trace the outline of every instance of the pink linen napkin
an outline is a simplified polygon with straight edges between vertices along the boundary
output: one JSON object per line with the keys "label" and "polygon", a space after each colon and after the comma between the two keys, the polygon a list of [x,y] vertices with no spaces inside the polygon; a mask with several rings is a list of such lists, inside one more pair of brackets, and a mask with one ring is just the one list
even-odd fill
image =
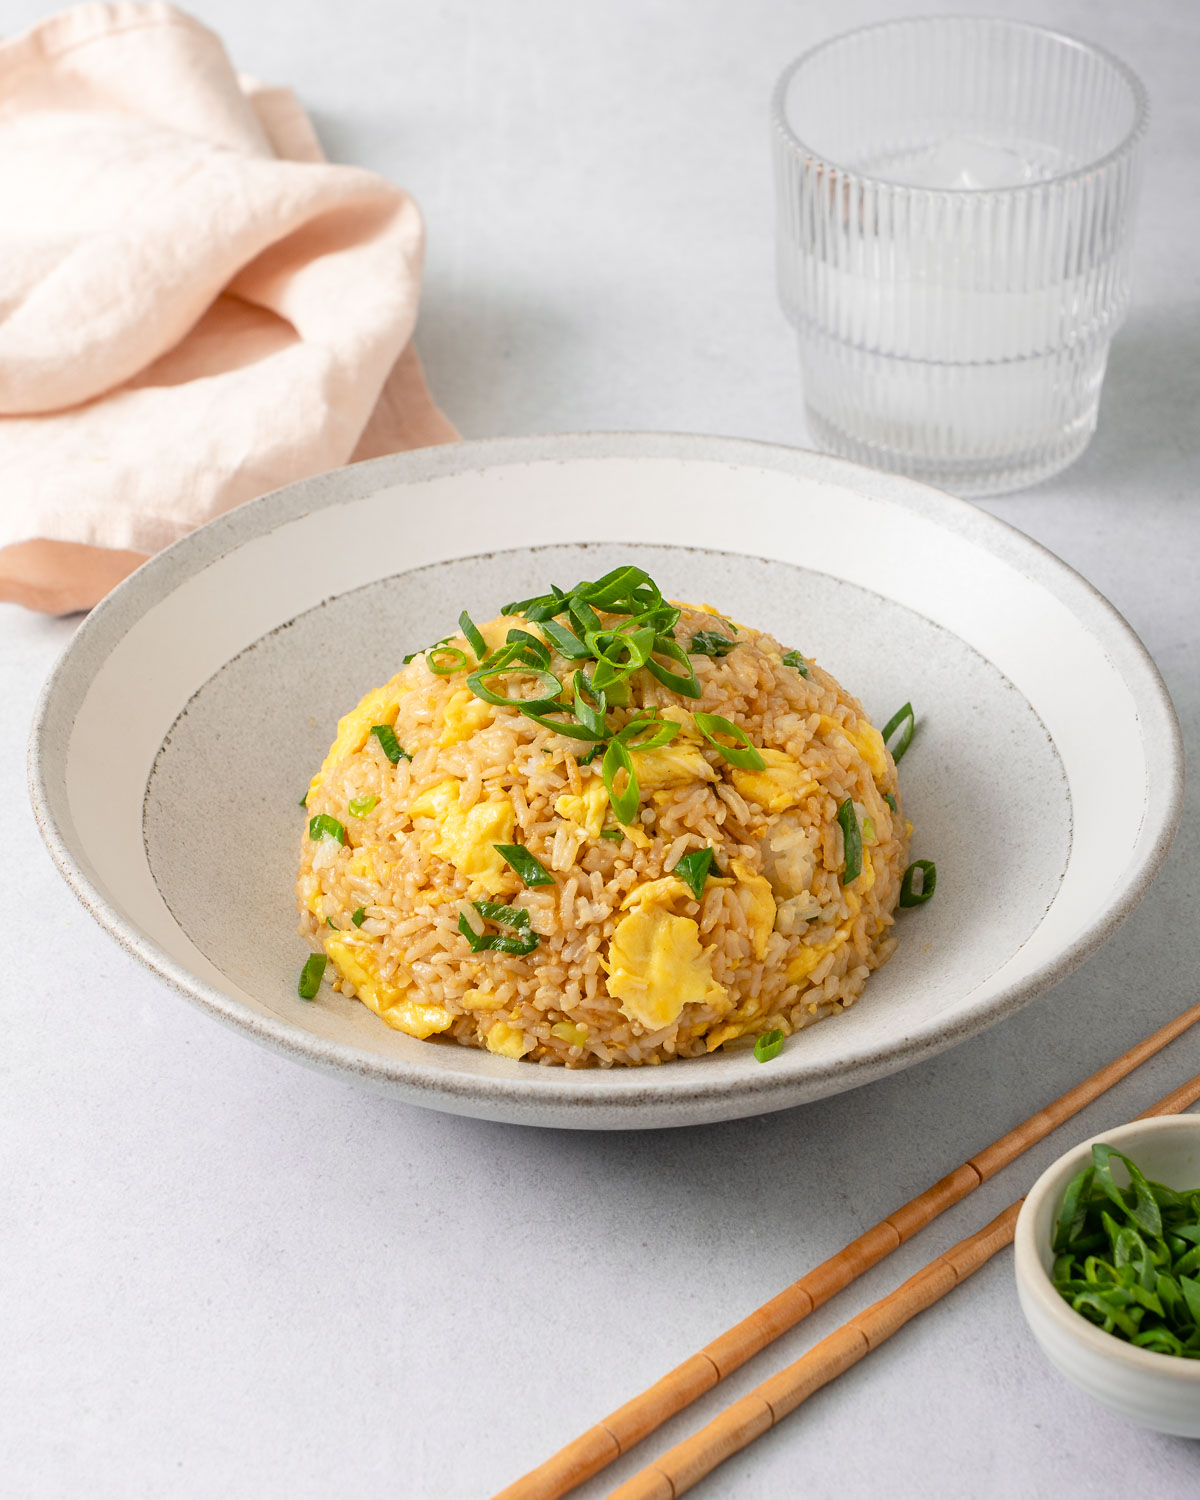
{"label": "pink linen napkin", "polygon": [[367,170],[327,164],[307,117],[293,94],[237,76],[217,36],[168,4],[80,5],[0,45],[0,595],[52,613],[88,607],[149,555],[220,512],[281,485],[363,457],[454,440],[458,434],[432,403],[411,341],[419,295],[424,233],[419,211],[407,193]]}

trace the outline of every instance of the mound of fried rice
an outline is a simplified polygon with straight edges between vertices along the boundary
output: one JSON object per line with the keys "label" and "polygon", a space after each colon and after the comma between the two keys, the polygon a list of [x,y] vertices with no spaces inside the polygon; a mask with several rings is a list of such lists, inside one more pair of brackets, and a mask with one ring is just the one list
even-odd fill
{"label": "mound of fried rice", "polygon": [[[588,746],[473,695],[462,675],[436,675],[420,655],[346,716],[307,797],[306,819],[325,812],[344,826],[345,838],[304,836],[297,887],[301,935],[329,960],[324,977],[406,1034],[490,1049],[508,1058],[576,1067],[657,1063],[747,1044],[773,1028],[789,1034],[851,1006],[895,946],[892,926],[909,844],[892,758],[858,702],[814,661],[796,671],[775,638],[739,624],[736,647],[722,657],[693,657],[702,699],[682,699],[643,670],[632,675],[630,705],[611,712],[617,726],[651,705],[682,726],[673,743],[633,754],[641,786],[640,814],[628,828],[616,824],[598,759],[580,766]],[[539,944],[531,953],[473,952],[458,923],[480,899],[525,909]],[[694,712],[719,714],[744,730],[766,760],[763,770],[737,769],[697,731]],[[862,871],[844,886],[844,838],[836,810],[849,797],[863,832]],[[521,844],[554,876],[553,884],[527,887],[494,846]],[[700,900],[673,871],[682,857],[709,845],[716,854]],[[682,645],[715,624],[711,608],[685,605],[674,635]],[[510,614],[480,628],[491,650],[524,619]],[[389,724],[408,757],[392,764],[372,726]],[[569,674],[571,664],[556,657],[552,670]]]}

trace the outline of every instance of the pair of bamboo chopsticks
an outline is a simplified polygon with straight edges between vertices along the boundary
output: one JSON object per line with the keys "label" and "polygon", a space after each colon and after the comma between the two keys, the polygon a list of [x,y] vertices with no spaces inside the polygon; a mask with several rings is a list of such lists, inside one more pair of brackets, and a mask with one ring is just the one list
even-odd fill
{"label": "pair of bamboo chopsticks", "polygon": [[[608,1465],[880,1261],[932,1221],[1096,1099],[1200,1020],[1198,1003],[974,1156],[728,1330],[643,1392],[500,1493],[494,1500],[557,1500]],[[984,1264],[1012,1239],[1020,1200],[983,1229],[942,1254],[887,1297],[869,1307],[782,1372],[768,1380],[612,1493],[612,1500],[674,1500],[726,1458],[739,1450]],[[1199,1074],[1145,1112],[1146,1116],[1179,1112],[1200,1097]]]}

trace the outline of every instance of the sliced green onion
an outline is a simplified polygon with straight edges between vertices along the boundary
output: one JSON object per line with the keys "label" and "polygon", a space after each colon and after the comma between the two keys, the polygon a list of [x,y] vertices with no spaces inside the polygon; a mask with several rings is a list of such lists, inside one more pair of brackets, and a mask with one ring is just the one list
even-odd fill
{"label": "sliced green onion", "polygon": [[876,841],[876,829],[872,818],[868,815],[864,817],[862,825],[862,836],[865,843],[872,844]]}
{"label": "sliced green onion", "polygon": [[472,953],[487,951],[493,951],[522,956],[531,952],[538,946],[540,939],[537,933],[529,932],[523,933],[519,936],[511,936],[487,933],[476,933],[464,914],[460,914],[458,922],[459,931],[467,940]]}
{"label": "sliced green onion", "polygon": [[[614,738],[632,750],[651,750],[660,748],[675,739],[682,727],[678,722],[659,718],[655,712],[639,715],[628,723]],[[633,740],[640,735],[647,735],[644,739]]]}
{"label": "sliced green onion", "polygon": [[597,691],[603,691],[613,683],[646,666],[655,643],[655,632],[649,628],[641,628],[628,633],[604,629],[589,632],[586,638],[588,645],[598,662],[592,676],[593,687]]}
{"label": "sliced green onion", "polygon": [[595,738],[600,739],[607,737],[607,701],[604,693],[593,688],[584,672],[580,670],[575,673],[573,678],[574,708],[575,715],[581,725],[590,731]]}
{"label": "sliced green onion", "polygon": [[[627,826],[636,819],[640,803],[640,786],[629,749],[620,737],[611,739],[606,750],[602,764],[602,778],[609,793],[610,803],[619,822]],[[616,780],[617,774],[622,768],[628,774],[624,790],[617,791]]]}
{"label": "sliced green onion", "polygon": [[617,842],[623,842],[626,836],[624,830],[620,829],[602,829],[599,836],[604,839]]}
{"label": "sliced green onion", "polygon": [[599,742],[592,747],[586,754],[578,758],[577,763],[580,767],[588,766],[605,748],[605,742]]}
{"label": "sliced green onion", "polygon": [[530,917],[528,910],[509,905],[487,901],[473,901],[472,904],[482,917],[499,925],[517,929],[529,929]]}
{"label": "sliced green onion", "polygon": [[[547,728],[568,738],[583,741],[595,741],[603,737],[592,730],[568,718],[551,717],[537,712],[527,707],[521,707],[519,711],[522,715],[542,727]],[[564,706],[554,705],[562,714],[569,712]],[[548,749],[544,749],[543,753],[553,753]]]}
{"label": "sliced green onion", "polygon": [[[515,665],[489,669],[485,667],[470,675],[467,680],[468,685],[473,693],[486,702],[499,706],[511,706],[520,709],[544,710],[554,706],[562,696],[563,688],[558,678],[548,671],[522,665]],[[501,675],[527,677],[536,680],[538,696],[533,697],[504,697],[487,688],[487,682]]]}
{"label": "sliced green onion", "polygon": [[590,658],[591,654],[586,645],[568,628],[551,619],[543,623],[545,633],[560,654],[570,660],[581,660]]}
{"label": "sliced green onion", "polygon": [[[764,759],[745,731],[720,715],[705,713],[695,713],[694,719],[703,736],[729,763],[739,768],[760,770],[765,768]],[[715,737],[719,734],[726,735],[738,741],[740,746],[729,747],[723,744]]]}
{"label": "sliced green onion", "polygon": [[333,923],[331,918],[327,917],[326,920],[326,925],[330,928],[335,931],[341,930]]}
{"label": "sliced green onion", "polygon": [[299,801],[299,806],[303,807],[307,807],[307,800],[308,792],[306,792]]}
{"label": "sliced green onion", "polygon": [[781,1050],[785,1039],[783,1031],[777,1028],[761,1034],[757,1039],[754,1048],[754,1055],[757,1062],[764,1063],[773,1059]]}
{"label": "sliced green onion", "polygon": [[466,654],[459,648],[447,645],[430,648],[425,654],[426,665],[433,674],[440,676],[449,676],[465,669],[469,663]]}
{"label": "sliced green onion", "polygon": [[524,630],[514,627],[507,632],[506,645],[517,648],[517,659],[527,665],[541,669],[548,669],[550,662],[550,653],[544,642],[539,638]]}
{"label": "sliced green onion", "polygon": [[459,617],[460,628],[474,651],[478,660],[482,661],[487,654],[487,648],[486,641],[466,610],[463,610]]}
{"label": "sliced green onion", "polygon": [[437,642],[432,646],[425,648],[421,648],[402,657],[402,663],[406,665],[410,663],[418,656],[427,654],[427,653],[447,644],[454,637],[446,636]]}
{"label": "sliced green onion", "polygon": [[707,656],[713,658],[722,658],[734,649],[739,643],[717,632],[711,631],[700,631],[692,636],[688,649],[690,654]]}
{"label": "sliced green onion", "polygon": [[784,652],[782,659],[783,664],[796,669],[804,679],[809,677],[808,664],[800,652],[793,649]]}
{"label": "sliced green onion", "polygon": [[401,758],[411,760],[409,753],[401,747],[392,727],[385,724],[373,725],[369,733],[376,738],[387,759],[395,766]]}
{"label": "sliced green onion", "polygon": [[368,795],[352,799],[348,803],[348,811],[355,817],[362,818],[368,815],[379,802],[379,797],[374,795]]}
{"label": "sliced green onion", "polygon": [[[936,888],[936,867],[933,861],[919,860],[912,863],[906,870],[902,878],[899,902],[900,907],[909,908],[921,905],[931,899]],[[922,877],[922,887],[919,892],[914,889],[914,881],[918,871]]]}
{"label": "sliced green onion", "polygon": [[672,873],[683,881],[689,888],[696,899],[700,900],[716,853],[710,845],[699,850],[692,851],[681,858],[674,867]]}
{"label": "sliced green onion", "polygon": [[895,730],[900,729],[900,735],[895,748],[888,747],[891,751],[893,762],[898,765],[912,740],[915,727],[915,718],[911,703],[907,702],[892,716],[881,732],[882,738],[886,746]]}
{"label": "sliced green onion", "polygon": [[365,907],[360,906],[352,913],[351,921],[355,927],[361,928],[366,917]]}
{"label": "sliced green onion", "polygon": [[521,845],[496,844],[492,846],[517,874],[526,887],[533,887],[551,885],[555,883],[553,876],[530,851]]}
{"label": "sliced green onion", "polygon": [[842,829],[844,837],[844,868],[841,882],[843,886],[849,885],[862,871],[862,840],[852,799],[846,798],[837,809],[837,819]]}
{"label": "sliced green onion", "polygon": [[[655,640],[652,654],[647,657],[645,667],[656,679],[670,690],[688,698],[699,699],[702,694],[687,652],[672,638],[660,635]],[[655,659],[656,655],[664,656],[686,669],[686,677],[672,672]]]}
{"label": "sliced green onion", "polygon": [[309,956],[302,969],[297,989],[298,996],[305,1000],[312,1000],[318,993],[326,966],[327,960],[326,955],[313,953]]}
{"label": "sliced green onion", "polygon": [[898,806],[895,797],[890,793],[884,793],[884,799],[887,804],[893,813],[898,812]]}
{"label": "sliced green onion", "polygon": [[336,838],[339,844],[345,845],[346,841],[345,828],[339,820],[327,814],[320,814],[311,818],[309,824],[309,837],[316,842],[327,835]]}

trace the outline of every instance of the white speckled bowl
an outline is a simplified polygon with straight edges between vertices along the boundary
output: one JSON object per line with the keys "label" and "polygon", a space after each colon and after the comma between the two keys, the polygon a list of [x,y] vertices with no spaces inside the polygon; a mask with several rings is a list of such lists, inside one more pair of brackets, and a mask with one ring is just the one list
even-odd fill
{"label": "white speckled bowl", "polygon": [[[52,856],[86,907],[126,947],[181,992],[258,1040],[421,1104],[492,1118],[588,1129],[679,1125],[759,1113],[856,1086],[950,1046],[1026,1004],[1088,955],[1145,892],[1179,819],[1183,764],[1174,712],[1153,664],[1123,620],[1083,580],[1023,535],[971,506],[918,484],[805,452],[726,439],[599,434],[468,443],[375,461],[297,484],[218,519],[152,560],[85,620],[48,684],[32,732],[33,806]],[[303,817],[296,803],[344,711],[393,672],[401,655],[450,629],[464,604],[484,620],[508,599],[601,572],[623,558],[648,566],[670,596],[712,601],[818,658],[882,721],[911,698],[921,723],[901,770],[916,857],[937,859],[936,899],[901,918],[899,949],[851,1012],[807,1030],[765,1066],[743,1051],[637,1070],[561,1071],[387,1030],[365,1007],[327,990],[310,1006],[294,993],[304,949],[296,937],[292,886]]]}
{"label": "white speckled bowl", "polygon": [[[1052,1285],[1051,1236],[1067,1185],[1090,1161],[1092,1144],[1106,1141],[1136,1162],[1148,1178],[1179,1190],[1200,1186],[1200,1117],[1184,1115],[1136,1121],[1093,1137],[1059,1159],[1042,1174],[1026,1198],[1015,1230],[1014,1263],[1020,1304],[1030,1328],[1046,1355],[1063,1375],[1096,1400],[1138,1424],[1169,1434],[1200,1439],[1200,1362],[1140,1349],[1103,1331],[1069,1307]],[[1113,1162],[1115,1180],[1124,1181],[1123,1167]]]}

